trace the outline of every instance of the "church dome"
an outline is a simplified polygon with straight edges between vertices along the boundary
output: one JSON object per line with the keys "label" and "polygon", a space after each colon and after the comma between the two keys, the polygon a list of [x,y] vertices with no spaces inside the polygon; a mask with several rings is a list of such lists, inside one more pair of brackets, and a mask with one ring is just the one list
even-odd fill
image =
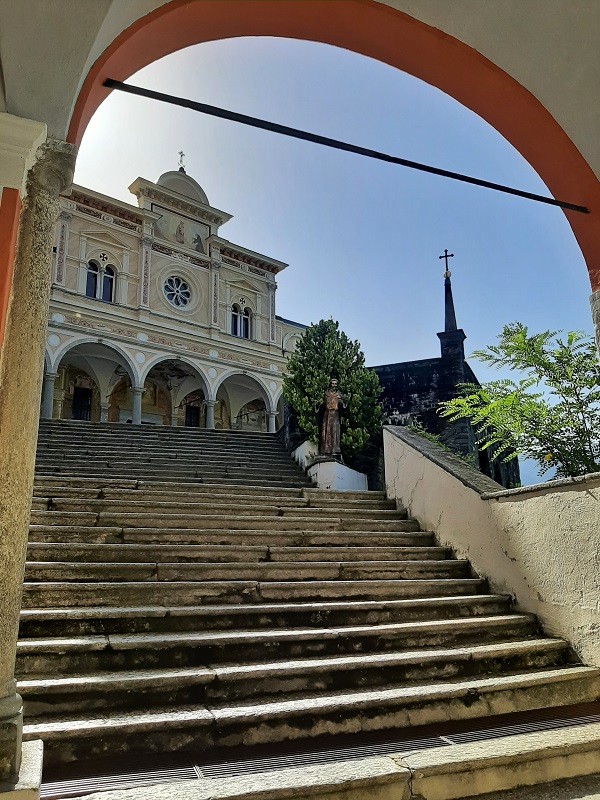
{"label": "church dome", "polygon": [[157,185],[161,186],[171,191],[176,192],[196,202],[209,205],[209,202],[206,194],[200,185],[192,178],[181,169],[177,171],[170,171],[163,174],[157,179]]}

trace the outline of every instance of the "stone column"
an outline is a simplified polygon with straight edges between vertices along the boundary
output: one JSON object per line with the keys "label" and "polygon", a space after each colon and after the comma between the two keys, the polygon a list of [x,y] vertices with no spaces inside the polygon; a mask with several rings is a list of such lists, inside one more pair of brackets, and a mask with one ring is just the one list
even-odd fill
{"label": "stone column", "polygon": [[269,315],[269,340],[272,344],[276,342],[276,317],[275,294],[277,287],[276,283],[273,282],[268,285],[269,295],[269,307],[268,311]]}
{"label": "stone column", "polygon": [[46,327],[51,279],[53,239],[59,211],[59,195],[71,185],[75,160],[75,147],[62,141],[50,140],[37,150],[37,160],[29,171],[20,221],[9,305],[0,365],[0,545],[0,780],[12,780],[18,772],[21,754],[22,702],[16,691],[14,672],[19,616],[33,482]]}
{"label": "stone column", "polygon": [[216,257],[212,257],[209,276],[211,289],[210,305],[210,325],[211,329],[219,330],[219,313],[220,299],[219,295],[220,279],[220,254],[214,245],[211,246],[211,255],[216,253]]}
{"label": "stone column", "polygon": [[172,413],[171,415],[171,419],[170,424],[172,427],[178,427],[179,419],[177,413]]}
{"label": "stone column", "polygon": [[215,426],[215,419],[214,414],[215,404],[215,400],[205,400],[206,412],[206,429],[214,430]]}
{"label": "stone column", "polygon": [[142,398],[144,391],[144,387],[132,387],[133,398],[132,419],[132,424],[140,425],[142,421]]}
{"label": "stone column", "polygon": [[43,379],[41,414],[40,414],[43,419],[53,419],[54,391],[55,382],[58,377],[58,373],[45,373]]}
{"label": "stone column", "polygon": [[276,433],[276,421],[277,411],[268,411],[268,433]]}
{"label": "stone column", "polygon": [[104,423],[108,422],[109,404],[108,400],[100,403],[100,422]]}

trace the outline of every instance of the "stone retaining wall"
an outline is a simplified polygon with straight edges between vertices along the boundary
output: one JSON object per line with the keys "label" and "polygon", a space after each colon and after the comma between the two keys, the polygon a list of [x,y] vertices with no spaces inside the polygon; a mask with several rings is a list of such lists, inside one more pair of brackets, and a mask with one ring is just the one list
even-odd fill
{"label": "stone retaining wall", "polygon": [[488,579],[492,592],[511,593],[520,609],[537,614],[547,633],[567,639],[584,663],[600,666],[600,473],[574,479],[549,482],[519,489],[506,490],[459,459],[422,437],[404,428],[390,426],[383,429],[387,496],[407,508],[410,515],[416,517],[423,528],[433,530],[441,544],[451,546],[459,558],[468,558],[477,572]]}

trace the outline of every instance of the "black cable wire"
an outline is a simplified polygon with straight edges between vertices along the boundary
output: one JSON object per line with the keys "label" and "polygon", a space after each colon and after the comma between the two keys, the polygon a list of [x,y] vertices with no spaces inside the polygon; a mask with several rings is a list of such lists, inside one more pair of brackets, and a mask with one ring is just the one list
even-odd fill
{"label": "black cable wire", "polygon": [[109,78],[104,81],[103,85],[108,88],[186,108],[215,117],[228,120],[293,138],[344,151],[470,184],[581,213],[590,214],[587,207],[563,201],[492,182],[424,164],[301,130],[198,102],[128,84]]}

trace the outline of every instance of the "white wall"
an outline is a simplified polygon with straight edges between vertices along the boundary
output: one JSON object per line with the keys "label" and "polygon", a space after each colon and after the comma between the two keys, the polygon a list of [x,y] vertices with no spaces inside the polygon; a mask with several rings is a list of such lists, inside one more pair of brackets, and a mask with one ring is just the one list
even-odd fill
{"label": "white wall", "polygon": [[424,529],[433,530],[441,544],[451,546],[458,557],[469,559],[476,572],[489,580],[492,591],[514,595],[520,609],[536,614],[547,633],[567,639],[585,663],[600,666],[600,474],[513,490],[506,490],[425,439],[404,429],[389,427],[383,430],[387,496],[407,508],[410,515],[418,519]]}

